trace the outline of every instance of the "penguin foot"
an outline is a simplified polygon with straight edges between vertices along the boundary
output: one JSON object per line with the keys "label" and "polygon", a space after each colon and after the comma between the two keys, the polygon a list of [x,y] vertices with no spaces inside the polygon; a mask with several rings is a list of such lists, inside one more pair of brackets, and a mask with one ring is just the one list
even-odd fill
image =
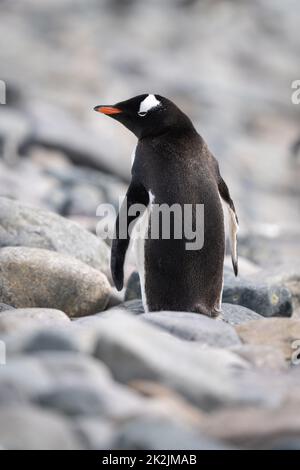
{"label": "penguin foot", "polygon": [[197,313],[205,315],[211,318],[216,318],[221,314],[221,310],[214,308],[212,310],[206,307],[201,304],[196,304],[191,311]]}
{"label": "penguin foot", "polygon": [[218,309],[213,309],[211,312],[211,317],[214,318],[222,319],[222,311]]}

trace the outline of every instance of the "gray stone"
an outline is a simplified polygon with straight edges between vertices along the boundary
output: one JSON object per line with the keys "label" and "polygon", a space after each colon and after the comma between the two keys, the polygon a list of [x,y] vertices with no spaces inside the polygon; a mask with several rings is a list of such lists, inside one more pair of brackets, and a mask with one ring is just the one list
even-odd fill
{"label": "gray stone", "polygon": [[135,418],[121,425],[118,432],[113,445],[113,449],[124,450],[180,450],[214,450],[227,449],[230,448],[212,439],[207,438],[203,436],[197,431],[171,418],[161,417],[152,417],[146,416]]}
{"label": "gray stone", "polygon": [[249,308],[249,309],[266,317],[277,316],[291,317],[293,309],[292,304],[292,297],[290,291],[282,285],[271,285],[266,282],[259,282],[255,280],[244,279],[240,277],[236,278],[226,270],[225,271],[224,287],[222,299],[224,303],[237,304]]}
{"label": "gray stone", "polygon": [[264,318],[261,315],[245,307],[238,305],[227,303],[222,303],[222,313],[220,317],[223,321],[232,325],[243,323],[253,320],[258,320]]}
{"label": "gray stone", "polygon": [[80,440],[83,444],[84,448],[90,450],[108,450],[113,448],[114,439],[115,433],[115,425],[110,421],[102,418],[96,417],[91,417],[79,416],[78,418],[74,417],[73,423],[74,423],[73,427]]}
{"label": "gray stone", "polygon": [[[238,260],[238,272],[242,277],[246,277],[250,275],[255,275],[261,271],[261,267],[257,264],[244,257],[239,255]],[[231,256],[227,255],[224,260],[224,268],[232,272],[232,263]]]}
{"label": "gray stone", "polygon": [[111,379],[102,377],[101,385],[93,381],[82,383],[76,380],[68,384],[55,386],[51,389],[38,394],[34,399],[35,403],[41,406],[54,409],[69,416],[98,416],[115,419],[124,418],[141,411],[145,405],[145,399],[141,398],[137,393],[127,388],[112,381]]}
{"label": "gray stone", "polygon": [[240,391],[238,384],[234,380],[234,371],[247,369],[249,365],[225,349],[203,348],[198,344],[186,342],[176,338],[128,314],[117,314],[103,319],[97,330],[97,341],[95,351],[95,356],[102,360],[110,369],[117,380],[126,383],[131,380],[138,379],[154,380],[165,384],[173,388],[204,409],[210,409],[225,403],[253,400]]}
{"label": "gray stone", "polygon": [[4,311],[11,310],[12,310],[14,309],[15,308],[10,305],[4,303],[0,303],[0,313]]}
{"label": "gray stone", "polygon": [[252,407],[221,410],[203,419],[201,426],[201,430],[205,435],[215,439],[219,439],[229,444],[251,449],[270,449],[274,440],[280,438],[286,439],[300,434],[300,419],[298,411],[298,406],[283,403],[280,407],[275,408],[271,407],[263,409]]}
{"label": "gray stone", "polygon": [[97,188],[87,184],[76,184],[68,191],[66,200],[65,205],[63,209],[65,215],[73,215],[95,216],[99,204],[104,202],[104,194]]}
{"label": "gray stone", "polygon": [[109,298],[110,286],[104,274],[82,262],[70,256],[43,249],[20,247],[7,247],[0,250],[1,291],[0,302],[10,303],[17,307],[24,308],[29,307],[44,307],[62,310],[70,316],[88,315],[104,309]]}
{"label": "gray stone", "polygon": [[[277,225],[274,235],[269,236],[265,231],[259,232],[258,233],[254,230],[239,237],[239,253],[254,262],[262,266],[276,269],[281,265],[286,263],[293,264],[295,261],[295,257],[299,256],[299,227],[295,226],[291,231],[285,226],[283,231],[281,227]],[[274,201],[276,196],[275,194],[272,194],[270,201]],[[278,195],[280,198],[280,191]]]}
{"label": "gray stone", "polygon": [[64,418],[57,414],[43,410],[27,405],[0,407],[0,443],[3,449],[10,450],[80,450],[82,446],[79,440],[69,424]]}
{"label": "gray stone", "polygon": [[287,369],[288,365],[282,352],[276,348],[272,346],[266,345],[245,344],[233,347],[230,349],[244,359],[248,361],[257,368],[272,370],[278,371]]}
{"label": "gray stone", "polygon": [[77,224],[53,213],[24,204],[4,197],[0,197],[0,246],[25,246],[52,250],[64,254],[70,255],[105,273],[109,272],[109,250],[104,241],[87,231]]}
{"label": "gray stone", "polygon": [[172,334],[188,341],[194,341],[201,344],[224,348],[241,343],[233,327],[223,322],[200,315],[195,313],[171,311],[163,311],[161,312],[156,312],[144,313],[140,317],[149,322],[162,328]]}
{"label": "gray stone", "polygon": [[[114,145],[104,131],[101,136],[95,132],[83,122],[74,118],[71,113],[64,112],[62,109],[42,103],[35,102],[29,104],[31,118],[34,122],[34,127],[29,144],[34,145],[38,145],[48,148],[61,151],[67,155],[76,164],[93,168],[109,173],[115,174],[126,180],[128,179],[128,168],[125,161],[120,160],[118,150],[118,145]],[[103,154],[103,149],[109,145],[110,149],[110,158]],[[104,122],[101,129],[108,125]]]}
{"label": "gray stone", "polygon": [[282,263],[274,267],[268,269],[264,269],[259,272],[255,277],[251,276],[251,280],[257,279],[260,282],[266,282],[269,284],[275,284],[284,286],[290,290],[293,300],[294,310],[300,307],[300,271],[299,267],[297,263],[293,264]]}
{"label": "gray stone", "polygon": [[34,395],[41,392],[50,389],[48,388],[54,384],[50,376],[45,369],[38,358],[24,357],[19,357],[13,358],[9,356],[5,366],[0,366],[0,405],[4,405],[17,402],[24,402]]}
{"label": "gray stone", "polygon": [[59,310],[43,308],[18,308],[20,309],[6,310],[0,313],[0,334],[24,330],[31,330],[43,326],[55,327],[60,326],[67,325],[70,321],[66,314]]}
{"label": "gray stone", "polygon": [[127,285],[125,293],[125,301],[129,301],[135,299],[141,299],[141,292],[140,281],[138,272],[134,271],[130,276]]}
{"label": "gray stone", "polygon": [[124,302],[117,306],[117,308],[125,309],[128,312],[137,315],[144,313],[144,309],[142,303],[143,302],[139,299],[132,299],[134,300],[129,300]]}
{"label": "gray stone", "polygon": [[47,351],[39,353],[39,358],[44,368],[55,381],[56,385],[65,385],[71,382],[87,382],[93,380],[101,384],[106,381],[111,377],[111,374],[107,367],[101,362],[92,357],[77,352],[59,351]]}
{"label": "gray stone", "polygon": [[72,336],[67,333],[67,331],[61,331],[56,329],[48,330],[42,330],[35,332],[25,339],[24,339],[21,351],[27,354],[38,354],[42,351],[74,351],[78,352],[80,350],[79,345]]}

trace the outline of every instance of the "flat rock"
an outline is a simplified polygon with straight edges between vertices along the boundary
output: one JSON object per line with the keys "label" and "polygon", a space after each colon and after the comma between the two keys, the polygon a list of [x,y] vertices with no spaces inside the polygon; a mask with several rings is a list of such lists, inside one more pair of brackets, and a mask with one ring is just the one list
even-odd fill
{"label": "flat rock", "polygon": [[105,242],[86,230],[76,223],[51,212],[47,211],[10,199],[4,197],[0,197],[0,246],[23,246],[48,249],[72,256],[96,269],[108,274],[109,270],[109,249]]}
{"label": "flat rock", "polygon": [[70,256],[43,249],[22,247],[8,247],[0,249],[1,292],[0,297],[0,302],[9,303],[18,308],[46,307],[61,310],[71,317],[91,314],[104,309],[109,298],[110,286],[104,274],[82,262]]}
{"label": "flat rock", "polygon": [[68,421],[58,414],[50,412],[28,405],[0,407],[0,442],[3,449],[10,450],[78,450],[82,448],[81,444],[68,422]]}
{"label": "flat rock", "polygon": [[24,402],[29,399],[37,393],[47,390],[53,385],[52,379],[43,366],[41,362],[38,358],[28,357],[10,357],[5,366],[0,366],[0,405],[6,405],[10,403],[15,403]]}
{"label": "flat rock", "polygon": [[238,305],[227,303],[222,303],[222,313],[218,319],[222,319],[223,321],[232,325],[243,323],[253,320],[258,320],[264,317],[248,308]]}
{"label": "flat rock", "polygon": [[230,349],[244,359],[251,363],[254,367],[262,369],[278,371],[287,369],[288,365],[285,359],[284,355],[282,351],[273,346],[265,345],[247,344],[243,344],[238,346],[234,346]]}
{"label": "flat rock", "polygon": [[21,308],[17,309],[0,311],[0,333],[7,333],[20,330],[24,330],[42,326],[49,326],[51,327],[68,324],[70,320],[66,314],[59,310],[43,308]]}
{"label": "flat rock", "polygon": [[220,443],[213,439],[208,439],[195,430],[171,418],[163,417],[157,417],[141,416],[128,421],[120,426],[113,445],[112,449],[133,450],[156,450],[160,449],[165,450],[213,450],[228,449],[229,447]]}
{"label": "flat rock", "polygon": [[38,354],[42,351],[80,351],[80,345],[74,340],[74,336],[71,336],[66,329],[62,330],[54,328],[52,329],[46,328],[48,329],[41,329],[26,336],[23,340],[19,349],[18,353],[33,354]]}
{"label": "flat rock", "polygon": [[93,417],[97,416],[114,419],[122,419],[142,411],[146,401],[135,392],[115,382],[108,377],[107,380],[102,379],[101,386],[94,381],[82,383],[78,381],[63,385],[57,385],[48,390],[41,393],[34,398],[34,402],[41,406],[53,409],[69,416],[86,416]]}
{"label": "flat rock", "polygon": [[108,317],[103,319],[97,330],[97,338],[95,352],[95,356],[107,365],[116,379],[124,383],[137,379],[157,381],[171,387],[204,409],[210,409],[225,403],[253,400],[246,394],[242,393],[233,377],[237,370],[242,371],[248,368],[248,364],[225,349],[203,348],[195,343],[186,342],[174,337],[143,321],[130,315],[124,313]]}
{"label": "flat rock", "polygon": [[300,307],[300,270],[298,264],[293,264],[283,263],[278,265],[271,268],[262,270],[254,276],[250,276],[252,280],[256,279],[260,281],[264,280],[271,284],[275,284],[284,286],[288,288],[291,293],[295,310]]}
{"label": "flat rock", "polygon": [[11,310],[12,310],[14,309],[15,308],[9,305],[4,303],[0,303],[0,313],[4,311]]}
{"label": "flat rock", "polygon": [[73,427],[76,433],[79,437],[85,449],[92,450],[108,450],[113,448],[113,446],[115,435],[115,424],[109,420],[99,417],[79,416],[78,418],[74,417],[73,423]]}
{"label": "flat rock", "polygon": [[264,319],[257,321],[253,321],[243,324],[237,325],[235,328],[243,343],[254,345],[271,346],[279,350],[283,355],[286,360],[290,362],[292,360],[292,356],[300,349],[300,319],[271,318],[269,319]]}
{"label": "flat rock", "polygon": [[223,348],[224,348],[241,343],[233,327],[224,322],[209,318],[205,316],[194,313],[172,311],[162,311],[160,312],[143,313],[140,317],[149,322],[162,328],[172,334],[187,341],[194,341],[201,344]]}
{"label": "flat rock", "polygon": [[293,311],[292,300],[292,295],[288,288],[283,285],[277,284],[271,284],[265,281],[259,281],[255,279],[245,279],[240,277],[236,278],[227,270],[225,270],[223,295],[222,300],[224,303],[237,304],[248,308],[266,317],[277,316],[290,317]]}
{"label": "flat rock", "polygon": [[111,374],[108,368],[100,361],[90,356],[73,351],[41,351],[38,356],[39,360],[45,371],[46,371],[57,387],[84,383],[95,384],[101,387],[104,384],[111,380]]}
{"label": "flat rock", "polygon": [[272,442],[280,438],[290,439],[300,434],[300,419],[297,407],[289,405],[283,405],[282,407],[274,409],[260,409],[252,407],[247,407],[243,409],[230,409],[219,411],[208,417],[201,425],[202,432],[207,436],[227,442],[229,444],[251,449],[268,449],[272,448]]}

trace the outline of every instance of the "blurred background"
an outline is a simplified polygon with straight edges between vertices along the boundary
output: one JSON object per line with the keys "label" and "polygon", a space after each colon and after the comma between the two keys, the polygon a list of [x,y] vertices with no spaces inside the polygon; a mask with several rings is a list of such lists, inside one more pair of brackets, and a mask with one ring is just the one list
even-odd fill
{"label": "blurred background", "polygon": [[141,93],[158,93],[171,99],[189,115],[219,161],[222,173],[230,188],[240,219],[240,253],[262,265],[275,265],[282,261],[294,260],[300,253],[299,185],[300,157],[296,144],[300,137],[300,105],[292,104],[292,81],[300,78],[300,44],[299,27],[300,5],[298,0],[163,0],[0,0],[0,27],[2,42],[0,50],[0,79],[5,81],[7,88],[7,104],[0,107],[0,194],[44,207],[80,222],[94,232],[96,224],[96,208],[101,201],[117,204],[119,195],[124,193],[130,176],[130,155],[136,139],[127,130],[113,121],[93,112],[94,105],[120,101]]}

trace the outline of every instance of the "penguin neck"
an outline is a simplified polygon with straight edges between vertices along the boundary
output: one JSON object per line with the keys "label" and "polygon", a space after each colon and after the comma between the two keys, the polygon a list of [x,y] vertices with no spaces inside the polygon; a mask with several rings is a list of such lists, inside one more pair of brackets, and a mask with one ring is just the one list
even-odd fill
{"label": "penguin neck", "polygon": [[192,122],[188,117],[188,116],[183,113],[181,113],[179,118],[175,121],[162,127],[158,127],[154,129],[142,131],[140,136],[137,136],[139,140],[146,138],[155,138],[168,135],[169,136],[179,136],[189,134],[193,135],[194,134],[198,134]]}

